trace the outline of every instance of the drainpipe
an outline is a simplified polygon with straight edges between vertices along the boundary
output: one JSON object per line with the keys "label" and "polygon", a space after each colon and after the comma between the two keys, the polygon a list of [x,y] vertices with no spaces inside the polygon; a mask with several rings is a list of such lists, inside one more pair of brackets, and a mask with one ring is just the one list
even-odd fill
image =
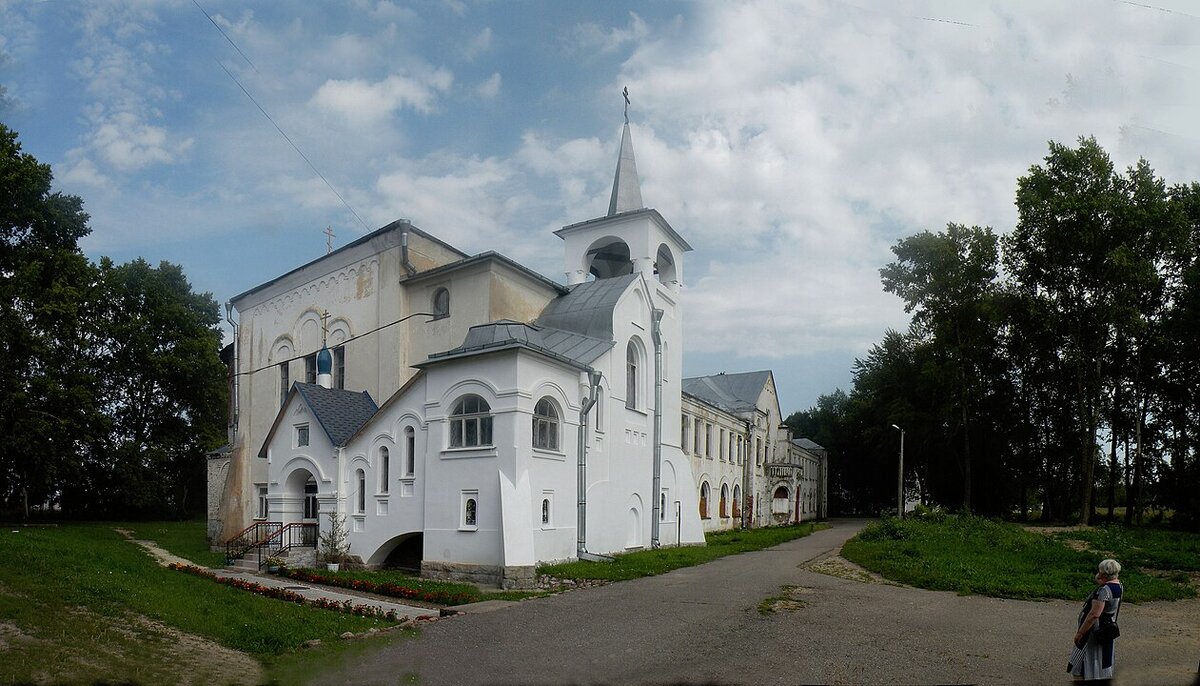
{"label": "drainpipe", "polygon": [[662,434],[662,362],[662,350],[661,321],[665,313],[662,309],[653,309],[651,315],[655,360],[655,387],[653,429],[653,473],[651,535],[651,549],[660,548],[661,486]]}
{"label": "drainpipe", "polygon": [[597,401],[599,387],[603,374],[598,370],[589,370],[590,395],[585,400],[580,410],[577,452],[578,457],[577,512],[577,556],[579,560],[598,561],[610,561],[611,557],[589,553],[586,549],[586,517],[587,501],[586,456],[588,425],[588,414]]}
{"label": "drainpipe", "polygon": [[226,313],[226,320],[233,329],[233,368],[231,374],[231,393],[232,397],[230,410],[231,416],[229,440],[231,447],[236,439],[239,419],[239,399],[238,395],[239,383],[239,356],[240,348],[238,339],[239,333],[239,327],[232,317],[233,308],[232,301],[227,301],[225,305]]}
{"label": "drainpipe", "polygon": [[409,277],[415,275],[418,271],[415,266],[411,262],[409,258],[408,235],[408,231],[404,229],[401,233],[401,261],[403,266]]}
{"label": "drainpipe", "polygon": [[743,460],[743,479],[741,511],[742,528],[751,528],[751,506],[747,506],[754,501],[747,499],[751,497],[750,476],[753,467],[752,462],[755,458],[752,451],[753,443],[753,422],[745,419],[746,431],[745,452]]}

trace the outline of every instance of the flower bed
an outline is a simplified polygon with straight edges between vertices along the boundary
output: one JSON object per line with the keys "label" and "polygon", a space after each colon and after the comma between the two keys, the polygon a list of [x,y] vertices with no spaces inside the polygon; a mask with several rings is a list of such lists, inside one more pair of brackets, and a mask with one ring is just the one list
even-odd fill
{"label": "flower bed", "polygon": [[204,568],[176,563],[170,563],[168,568],[181,571],[235,588],[278,600],[368,617],[372,617],[394,622],[401,619],[394,610],[385,610],[365,604],[355,604],[348,600],[339,602],[324,598],[309,599],[300,594],[290,590],[262,585],[258,583],[230,577],[221,577]]}
{"label": "flower bed", "polygon": [[470,593],[417,589],[390,582],[375,582],[357,579],[347,579],[325,574],[309,569],[282,569],[279,574],[288,578],[311,583],[316,583],[385,596],[419,601],[441,605],[459,605],[474,602],[479,599]]}

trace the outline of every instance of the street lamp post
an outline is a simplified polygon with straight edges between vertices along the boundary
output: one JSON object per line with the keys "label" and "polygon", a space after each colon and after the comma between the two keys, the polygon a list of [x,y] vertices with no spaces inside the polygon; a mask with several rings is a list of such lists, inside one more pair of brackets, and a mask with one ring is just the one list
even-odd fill
{"label": "street lamp post", "polygon": [[897,514],[898,518],[902,518],[904,510],[903,482],[904,446],[904,442],[905,430],[893,423],[892,427],[900,432],[899,464],[898,469],[898,483],[897,487],[898,493],[897,497],[898,501],[898,509]]}

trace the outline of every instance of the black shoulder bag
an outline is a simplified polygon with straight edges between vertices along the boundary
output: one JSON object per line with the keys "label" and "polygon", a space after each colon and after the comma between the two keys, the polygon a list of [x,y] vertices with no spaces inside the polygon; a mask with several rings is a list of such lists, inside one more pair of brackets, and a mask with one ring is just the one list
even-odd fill
{"label": "black shoulder bag", "polygon": [[1104,617],[1104,613],[1102,613],[1097,625],[1093,630],[1096,640],[1102,642],[1110,642],[1120,636],[1120,631],[1117,622],[1121,606],[1123,603],[1119,601],[1116,611],[1111,621],[1106,623],[1102,621]]}

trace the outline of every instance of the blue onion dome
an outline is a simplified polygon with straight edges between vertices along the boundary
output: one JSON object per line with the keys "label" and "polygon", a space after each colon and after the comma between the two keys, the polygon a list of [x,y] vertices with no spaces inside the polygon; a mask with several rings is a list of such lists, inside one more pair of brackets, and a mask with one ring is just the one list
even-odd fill
{"label": "blue onion dome", "polygon": [[323,347],[318,353],[316,361],[318,374],[331,374],[332,370],[332,355],[330,351],[327,347]]}

